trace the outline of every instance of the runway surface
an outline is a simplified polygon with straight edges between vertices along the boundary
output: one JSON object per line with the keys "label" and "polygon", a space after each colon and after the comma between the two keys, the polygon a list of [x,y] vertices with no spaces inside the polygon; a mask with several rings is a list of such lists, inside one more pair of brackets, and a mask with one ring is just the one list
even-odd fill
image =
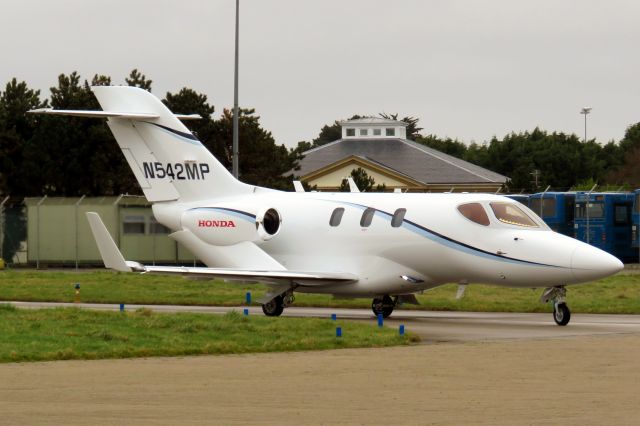
{"label": "runway surface", "polygon": [[[640,316],[628,315],[573,314],[570,324],[564,327],[557,326],[554,322],[551,313],[505,313],[449,312],[397,310],[385,322],[386,326],[397,327],[402,323],[406,330],[420,336],[423,343],[482,341],[521,339],[562,338],[568,337],[625,334],[640,334]],[[349,319],[374,323],[377,321],[369,309],[344,309],[288,307],[282,315],[293,317],[318,317],[330,318],[334,312],[340,319]],[[148,308],[158,312],[185,312],[221,314],[234,310],[242,312],[245,307],[217,307],[162,305],[125,305],[125,310],[135,310],[141,308]],[[0,302],[11,303],[17,307],[34,309],[60,306],[102,310],[119,310],[119,305],[109,304],[19,302]],[[249,315],[263,315],[260,307],[249,307]]]}

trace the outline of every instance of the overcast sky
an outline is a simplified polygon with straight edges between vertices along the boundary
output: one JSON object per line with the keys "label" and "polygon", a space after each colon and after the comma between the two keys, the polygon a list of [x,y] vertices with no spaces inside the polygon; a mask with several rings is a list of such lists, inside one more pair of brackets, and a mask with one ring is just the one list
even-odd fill
{"label": "overcast sky", "polygon": [[[530,130],[535,127],[584,135],[584,122],[580,107],[594,107],[588,118],[588,136],[602,142],[621,139],[627,126],[640,121],[640,24],[640,2],[636,0],[526,0],[399,0],[395,1],[357,0],[241,0],[240,27],[240,105],[256,108],[264,128],[272,132],[277,142],[293,147],[298,141],[314,139],[323,125],[356,114],[396,113],[418,117],[425,133],[479,143],[512,131]],[[153,80],[153,92],[161,97],[185,86],[206,94],[218,113],[233,104],[233,47],[235,0],[194,1],[128,0],[0,0],[0,83],[2,87],[14,76],[49,96],[48,88],[56,84],[57,74],[77,71],[87,80],[97,73],[109,75],[117,85],[136,67]]]}

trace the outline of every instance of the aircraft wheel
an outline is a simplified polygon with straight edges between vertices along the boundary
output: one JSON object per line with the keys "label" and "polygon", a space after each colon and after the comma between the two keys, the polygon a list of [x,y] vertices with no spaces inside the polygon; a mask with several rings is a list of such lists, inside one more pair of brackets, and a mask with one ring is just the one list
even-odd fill
{"label": "aircraft wheel", "polygon": [[279,295],[270,301],[262,305],[263,313],[267,316],[279,316],[283,313],[284,309],[283,298]]}
{"label": "aircraft wheel", "polygon": [[569,323],[571,315],[570,311],[568,307],[565,303],[561,303],[554,305],[554,309],[553,316],[555,321],[557,325],[561,326],[565,326]]}
{"label": "aircraft wheel", "polygon": [[390,316],[394,310],[395,304],[390,296],[386,295],[382,298],[374,298],[372,302],[372,309],[373,313],[377,316],[378,314],[382,313],[384,319]]}

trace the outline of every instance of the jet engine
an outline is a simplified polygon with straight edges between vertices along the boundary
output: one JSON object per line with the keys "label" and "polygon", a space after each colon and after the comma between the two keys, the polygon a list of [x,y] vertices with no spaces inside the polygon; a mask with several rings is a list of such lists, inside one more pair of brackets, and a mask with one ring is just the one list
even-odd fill
{"label": "jet engine", "polygon": [[219,207],[208,207],[206,208],[198,208],[186,211],[182,216],[181,223],[183,229],[187,229],[204,242],[217,246],[225,246],[234,245],[246,241],[255,242],[269,240],[280,231],[281,218],[279,212],[272,208],[266,208],[259,211],[257,215],[236,209]]}

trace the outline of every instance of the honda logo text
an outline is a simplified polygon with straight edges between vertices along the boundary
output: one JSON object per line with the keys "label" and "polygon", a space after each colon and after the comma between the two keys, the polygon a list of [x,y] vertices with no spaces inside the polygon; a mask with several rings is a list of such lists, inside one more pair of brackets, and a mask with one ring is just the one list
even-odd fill
{"label": "honda logo text", "polygon": [[199,220],[198,223],[198,227],[219,228],[235,228],[236,226],[234,222],[235,221],[227,220]]}

